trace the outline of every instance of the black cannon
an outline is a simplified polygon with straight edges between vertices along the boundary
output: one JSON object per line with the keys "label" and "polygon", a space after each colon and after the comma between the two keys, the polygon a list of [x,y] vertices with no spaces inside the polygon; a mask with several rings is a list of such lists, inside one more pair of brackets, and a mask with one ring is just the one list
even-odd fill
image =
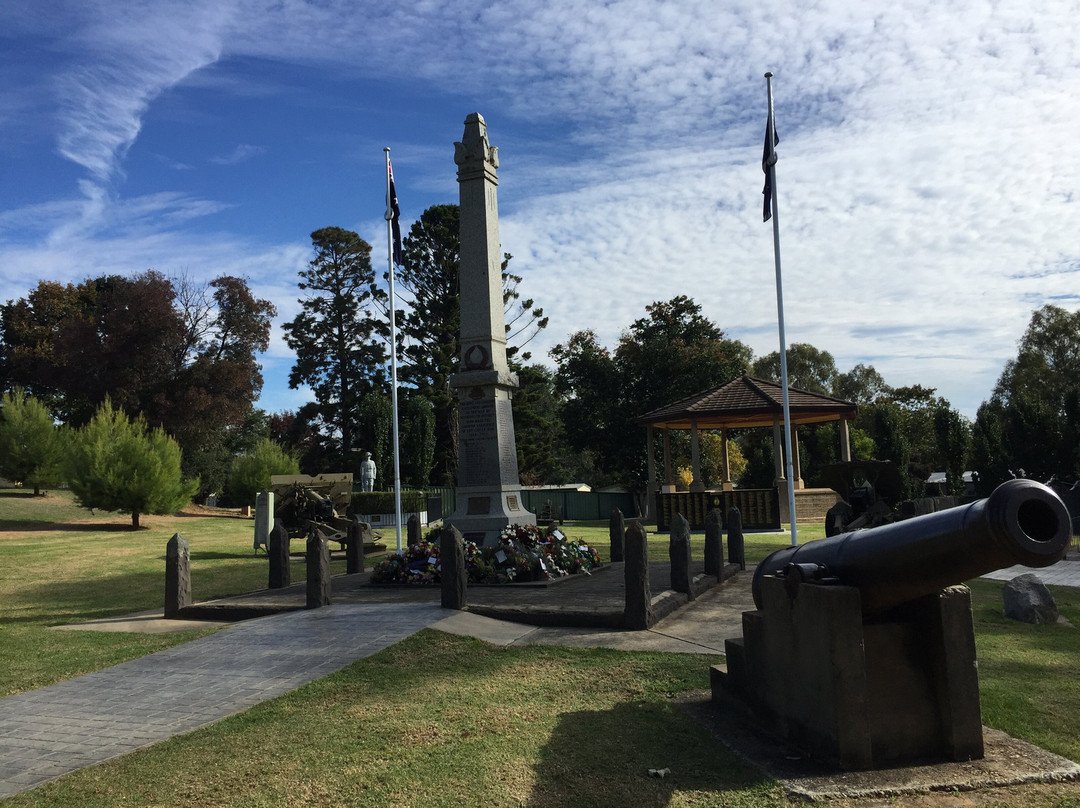
{"label": "black cannon", "polygon": [[1058,495],[1048,487],[1031,479],[1013,479],[1002,484],[986,499],[963,506],[883,526],[843,534],[774,552],[757,567],[753,582],[754,603],[761,609],[761,578],[766,575],[781,575],[794,582],[838,583],[859,589],[863,613],[879,612],[995,570],[1020,564],[1030,567],[1046,567],[1061,559],[1071,539],[1070,515]]}
{"label": "black cannon", "polygon": [[726,641],[726,666],[713,668],[713,700],[737,696],[762,718],[761,725],[810,757],[846,769],[863,769],[903,762],[978,759],[984,752],[970,592],[958,583],[1016,563],[1043,568],[1062,558],[1070,539],[1069,515],[1060,498],[1045,485],[1019,478],[1000,485],[986,500],[913,519],[840,535],[775,552],[759,565],[752,584],[757,611],[743,614],[743,637]]}

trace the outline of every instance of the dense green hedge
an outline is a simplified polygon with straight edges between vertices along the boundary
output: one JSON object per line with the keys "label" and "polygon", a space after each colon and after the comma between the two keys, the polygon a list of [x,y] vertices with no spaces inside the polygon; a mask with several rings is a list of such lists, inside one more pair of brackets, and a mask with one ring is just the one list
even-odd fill
{"label": "dense green hedge", "polygon": [[[393,514],[395,509],[394,494],[391,490],[378,492],[353,492],[350,510],[350,514]],[[401,495],[401,505],[403,514],[426,511],[426,500],[424,491],[416,490],[402,490]]]}

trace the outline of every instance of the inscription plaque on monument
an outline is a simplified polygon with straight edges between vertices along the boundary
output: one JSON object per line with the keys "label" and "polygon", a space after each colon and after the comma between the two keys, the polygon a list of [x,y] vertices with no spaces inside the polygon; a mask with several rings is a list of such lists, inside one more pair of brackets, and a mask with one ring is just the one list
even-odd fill
{"label": "inscription plaque on monument", "polygon": [[491,509],[491,497],[468,497],[468,513],[471,515],[480,515],[489,513]]}

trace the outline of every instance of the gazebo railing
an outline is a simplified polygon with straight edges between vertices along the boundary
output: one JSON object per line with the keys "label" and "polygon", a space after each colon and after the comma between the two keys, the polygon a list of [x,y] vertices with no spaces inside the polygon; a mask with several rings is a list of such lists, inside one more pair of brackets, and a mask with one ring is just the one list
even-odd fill
{"label": "gazebo railing", "polygon": [[739,509],[744,529],[759,530],[777,530],[781,529],[779,493],[776,488],[764,489],[737,489],[728,491],[657,493],[656,508],[658,531],[669,530],[674,514],[681,514],[687,519],[692,529],[704,529],[707,514],[715,508],[720,510],[724,529],[727,529],[728,510],[733,506]]}

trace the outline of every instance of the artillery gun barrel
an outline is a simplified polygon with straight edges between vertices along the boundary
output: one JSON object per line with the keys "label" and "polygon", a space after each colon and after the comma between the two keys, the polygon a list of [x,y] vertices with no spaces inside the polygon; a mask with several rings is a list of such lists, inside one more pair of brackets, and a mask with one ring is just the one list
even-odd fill
{"label": "artillery gun barrel", "polygon": [[752,585],[755,604],[761,609],[761,577],[791,569],[798,573],[815,567],[835,583],[859,588],[864,614],[875,613],[993,571],[1019,564],[1034,568],[1049,566],[1062,558],[1072,536],[1068,511],[1054,490],[1033,480],[1017,479],[1002,483],[985,499],[966,505],[879,527],[855,531],[774,552],[756,567]]}

